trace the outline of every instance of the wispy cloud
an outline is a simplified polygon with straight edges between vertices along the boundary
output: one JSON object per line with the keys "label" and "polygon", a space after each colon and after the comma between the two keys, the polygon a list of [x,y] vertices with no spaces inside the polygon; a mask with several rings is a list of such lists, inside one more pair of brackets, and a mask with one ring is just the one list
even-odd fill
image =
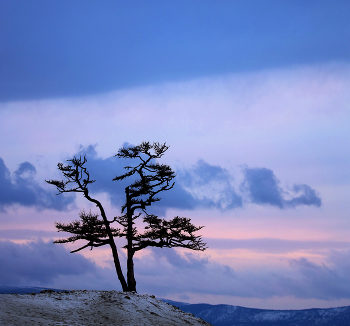
{"label": "wispy cloud", "polygon": [[199,160],[196,164],[190,168],[179,170],[178,175],[179,182],[182,187],[196,199],[196,205],[210,208],[229,209],[237,208],[242,206],[242,198],[236,191],[230,182],[234,179],[227,170],[219,166],[210,165],[203,160]]}
{"label": "wispy cloud", "polygon": [[343,250],[346,249],[350,249],[350,241],[336,241],[296,240],[290,240],[275,238],[262,238],[240,239],[218,238],[205,238],[209,248],[214,249],[235,250],[246,249],[250,251],[277,254],[284,254],[298,252],[306,252],[335,249]]}

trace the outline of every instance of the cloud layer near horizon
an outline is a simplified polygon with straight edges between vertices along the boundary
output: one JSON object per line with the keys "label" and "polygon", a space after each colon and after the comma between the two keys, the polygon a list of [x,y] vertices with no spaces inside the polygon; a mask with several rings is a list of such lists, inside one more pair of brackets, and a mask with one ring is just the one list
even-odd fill
{"label": "cloud layer near horizon", "polygon": [[[350,271],[350,248],[343,250],[335,249],[328,251],[321,264],[314,263],[304,257],[286,260],[286,264],[282,267],[274,266],[265,266],[256,271],[254,267],[236,270],[230,266],[213,261],[210,257],[202,258],[189,252],[179,253],[173,249],[152,249],[145,255],[139,258],[135,258],[135,268],[139,291],[154,294],[158,296],[183,295],[190,293],[221,295],[227,295],[246,298],[259,298],[286,297],[291,296],[302,299],[318,299],[322,300],[350,298],[350,283],[347,276]],[[6,241],[0,241],[0,251],[1,277],[2,281],[9,285],[22,285],[45,286],[70,289],[84,288],[89,289],[98,289],[115,288],[121,290],[111,260],[110,267],[102,268],[80,254],[71,254],[63,246],[39,241],[26,244],[17,244]],[[122,264],[125,268],[125,255],[121,252]],[[225,282],[220,281],[225,278]]]}

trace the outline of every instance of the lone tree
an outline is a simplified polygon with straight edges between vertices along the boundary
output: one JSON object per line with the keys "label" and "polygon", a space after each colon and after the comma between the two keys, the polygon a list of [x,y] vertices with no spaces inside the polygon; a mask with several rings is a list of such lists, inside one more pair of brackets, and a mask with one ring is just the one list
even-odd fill
{"label": "lone tree", "polygon": [[[47,180],[48,183],[56,186],[59,193],[76,192],[82,193],[85,198],[97,206],[99,213],[81,211],[78,219],[68,224],[60,223],[54,223],[58,231],[70,233],[74,236],[54,241],[54,243],[67,243],[79,240],[86,240],[87,244],[71,252],[77,252],[88,247],[99,247],[105,245],[109,245],[112,251],[116,271],[123,291],[136,291],[136,281],[134,275],[134,268],[133,257],[136,252],[148,247],[170,248],[179,247],[202,251],[206,250],[206,244],[202,241],[201,236],[195,236],[195,232],[203,228],[203,226],[198,227],[192,224],[190,219],[177,216],[168,221],[152,214],[147,214],[147,208],[161,199],[156,196],[161,192],[171,190],[174,185],[173,179],[176,175],[168,165],[159,164],[156,160],[162,157],[169,147],[165,144],[144,142],[137,146],[121,148],[115,156],[119,158],[132,159],[137,161],[136,166],[125,166],[127,173],[115,177],[112,181],[118,181],[134,176],[134,181],[125,188],[126,199],[121,209],[121,215],[109,220],[100,201],[92,197],[89,192],[89,185],[96,181],[90,179],[90,174],[84,166],[87,161],[86,157],[74,157],[68,160],[69,164],[58,163],[58,168],[66,179],[62,181],[54,180]],[[127,279],[126,281],[121,267],[117,248],[114,240],[115,236],[124,238],[128,241],[124,247],[127,251]],[[139,217],[143,218],[144,228],[139,231],[134,222]],[[118,224],[123,228],[116,228],[112,227],[113,222]]]}

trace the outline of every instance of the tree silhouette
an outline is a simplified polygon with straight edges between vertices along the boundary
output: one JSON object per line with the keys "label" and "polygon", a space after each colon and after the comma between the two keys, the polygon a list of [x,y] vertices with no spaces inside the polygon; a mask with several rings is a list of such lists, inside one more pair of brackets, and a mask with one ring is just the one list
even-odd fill
{"label": "tree silhouette", "polygon": [[[90,180],[90,175],[84,166],[87,161],[86,157],[75,157],[67,161],[71,163],[66,165],[59,163],[58,168],[65,177],[65,181],[47,180],[49,184],[55,185],[60,193],[73,192],[81,192],[85,198],[96,205],[100,214],[86,213],[83,209],[80,213],[80,219],[67,224],[57,223],[55,225],[59,232],[68,232],[74,235],[67,238],[54,241],[56,243],[63,243],[74,242],[78,240],[86,240],[87,244],[73,251],[76,252],[88,247],[97,247],[105,245],[109,245],[112,251],[116,271],[123,291],[136,291],[136,281],[134,275],[134,268],[133,257],[136,252],[148,247],[179,247],[202,251],[207,249],[200,236],[195,236],[195,232],[200,230],[204,226],[194,226],[189,218],[177,216],[168,221],[152,214],[147,214],[147,207],[160,200],[157,196],[160,192],[171,190],[174,185],[173,179],[177,176],[168,165],[158,163],[157,159],[161,158],[169,147],[164,144],[144,142],[139,145],[126,148],[121,148],[116,155],[120,158],[136,160],[137,164],[133,166],[125,166],[126,173],[115,177],[112,181],[119,181],[133,176],[134,181],[125,188],[126,199],[124,204],[121,208],[121,215],[108,220],[101,202],[91,197],[88,186],[96,180]],[[124,247],[127,251],[127,280],[125,280],[121,267],[116,245],[114,241],[115,237],[125,238],[127,242]],[[135,220],[141,216],[145,227],[139,231],[135,226]],[[119,224],[121,229],[112,227],[113,222]]]}

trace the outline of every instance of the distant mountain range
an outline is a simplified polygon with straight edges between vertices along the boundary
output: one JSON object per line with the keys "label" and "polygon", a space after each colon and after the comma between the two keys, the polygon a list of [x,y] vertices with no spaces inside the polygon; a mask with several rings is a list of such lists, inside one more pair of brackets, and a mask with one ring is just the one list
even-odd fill
{"label": "distant mountain range", "polygon": [[202,304],[191,304],[169,300],[160,299],[196,316],[208,322],[214,326],[350,326],[350,306],[345,307],[322,309],[288,310],[278,310],[256,309],[222,304],[218,305]]}
{"label": "distant mountain range", "polygon": [[[229,305],[191,304],[164,299],[161,300],[177,307],[186,312],[188,312],[208,322],[214,326],[350,326],[350,306],[324,309],[286,310],[272,310],[247,308]],[[64,291],[58,289],[39,287],[30,287],[0,286],[0,293],[5,294],[15,293],[16,294],[39,293],[43,290],[51,289],[57,292]]]}

